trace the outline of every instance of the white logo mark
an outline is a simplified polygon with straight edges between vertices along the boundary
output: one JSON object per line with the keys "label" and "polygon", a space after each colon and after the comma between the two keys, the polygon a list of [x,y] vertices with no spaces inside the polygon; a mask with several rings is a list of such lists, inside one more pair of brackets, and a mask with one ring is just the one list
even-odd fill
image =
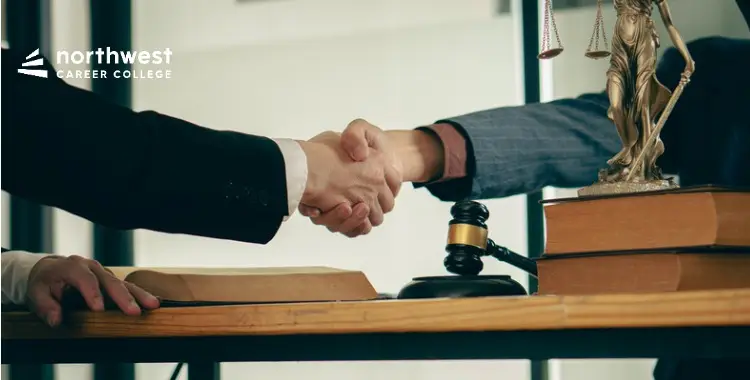
{"label": "white logo mark", "polygon": [[[39,58],[32,60],[30,59],[37,57],[39,54],[39,49],[37,49],[25,58],[28,61],[23,63],[22,66],[25,67],[43,66],[43,58]],[[48,76],[48,71],[44,69],[21,69],[17,69],[18,73],[45,78],[49,77]]]}

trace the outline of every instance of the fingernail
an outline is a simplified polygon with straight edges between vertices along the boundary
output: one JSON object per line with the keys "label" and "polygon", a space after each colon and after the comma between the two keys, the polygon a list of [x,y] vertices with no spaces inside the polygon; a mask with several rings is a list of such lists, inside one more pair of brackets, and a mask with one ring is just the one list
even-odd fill
{"label": "fingernail", "polygon": [[94,301],[94,307],[95,311],[103,311],[104,309],[104,302],[102,298],[98,296],[97,296]]}
{"label": "fingernail", "polygon": [[140,307],[134,299],[131,299],[129,303],[129,310],[133,312],[134,313],[139,313],[141,312],[141,308]]}
{"label": "fingernail", "polygon": [[139,305],[141,310],[144,311],[153,310],[159,308],[161,305],[161,298],[157,297],[150,294],[145,294],[140,300]]}
{"label": "fingernail", "polygon": [[366,208],[362,207],[357,210],[356,215],[358,217],[362,217],[366,216],[367,212]]}
{"label": "fingernail", "polygon": [[59,323],[59,318],[57,314],[58,313],[51,312],[53,313],[49,313],[46,317],[46,320],[49,326],[54,327]]}

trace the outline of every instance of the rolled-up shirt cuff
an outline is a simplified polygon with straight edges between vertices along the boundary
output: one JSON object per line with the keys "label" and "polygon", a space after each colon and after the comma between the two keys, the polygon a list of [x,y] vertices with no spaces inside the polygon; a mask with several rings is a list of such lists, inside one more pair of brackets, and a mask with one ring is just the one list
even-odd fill
{"label": "rolled-up shirt cuff", "polygon": [[467,173],[467,156],[466,139],[453,125],[446,123],[437,123],[432,125],[418,128],[417,129],[434,134],[441,141],[444,151],[444,168],[442,174],[426,183],[418,184],[421,186],[449,181],[466,177]]}
{"label": "rolled-up shirt cuff", "polygon": [[288,205],[287,217],[283,217],[285,221],[294,214],[294,212],[298,207],[306,187],[308,173],[307,160],[304,152],[297,141],[290,139],[272,139],[278,146],[283,156],[285,167],[286,184]]}
{"label": "rolled-up shirt cuff", "polygon": [[37,254],[24,251],[9,251],[2,253],[2,304],[13,304],[20,305],[25,304],[29,278],[29,275],[33,267],[42,259],[54,255],[46,254]]}

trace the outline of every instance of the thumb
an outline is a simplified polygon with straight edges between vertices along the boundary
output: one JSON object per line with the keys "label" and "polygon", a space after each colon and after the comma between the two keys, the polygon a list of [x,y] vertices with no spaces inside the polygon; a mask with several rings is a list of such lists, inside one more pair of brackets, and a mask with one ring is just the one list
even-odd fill
{"label": "thumb", "polygon": [[53,296],[49,287],[41,287],[37,286],[29,291],[28,300],[32,310],[51,327],[55,327],[60,324],[62,315],[62,309],[60,303]]}
{"label": "thumb", "polygon": [[314,218],[320,216],[321,212],[321,210],[315,207],[310,206],[303,204],[300,203],[298,207],[299,212],[304,216]]}
{"label": "thumb", "polygon": [[355,161],[363,161],[369,156],[369,148],[379,149],[382,130],[366,121],[361,119],[356,119],[350,123],[341,135],[341,146],[350,156]]}

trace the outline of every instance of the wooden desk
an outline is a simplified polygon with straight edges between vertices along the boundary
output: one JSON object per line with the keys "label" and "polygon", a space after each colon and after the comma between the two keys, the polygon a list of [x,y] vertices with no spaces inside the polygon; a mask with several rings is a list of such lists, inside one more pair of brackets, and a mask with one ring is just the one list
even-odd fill
{"label": "wooden desk", "polygon": [[164,308],[139,317],[127,317],[115,312],[77,312],[68,317],[66,326],[54,331],[46,327],[32,315],[22,312],[2,313],[2,363],[38,362],[71,363],[111,362],[262,361],[467,359],[514,359],[656,357],[750,357],[750,289],[740,290],[639,295],[553,296],[424,300],[389,300],[362,302],[286,304]]}

